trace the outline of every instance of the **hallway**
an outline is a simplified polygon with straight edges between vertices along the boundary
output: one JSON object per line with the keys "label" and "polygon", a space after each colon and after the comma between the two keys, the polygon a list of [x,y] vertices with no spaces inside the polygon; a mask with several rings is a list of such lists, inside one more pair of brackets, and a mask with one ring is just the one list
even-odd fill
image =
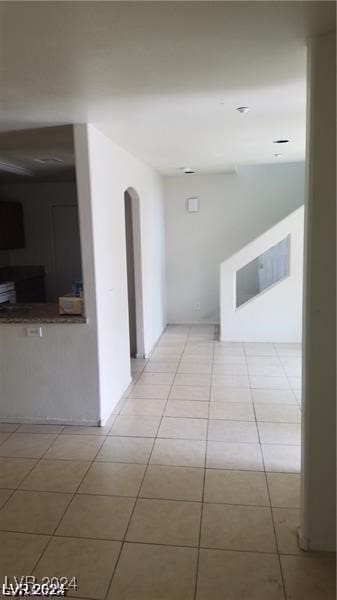
{"label": "hallway", "polygon": [[148,360],[132,360],[133,382],[108,425],[102,428],[89,428],[56,426],[0,425],[0,575],[77,576],[78,591],[69,590],[67,595],[98,600],[238,600],[329,600],[334,598],[334,557],[301,553],[297,546],[296,533],[299,503],[300,433],[300,390],[301,354],[299,345],[277,344],[229,344],[217,342],[215,326],[168,326]]}

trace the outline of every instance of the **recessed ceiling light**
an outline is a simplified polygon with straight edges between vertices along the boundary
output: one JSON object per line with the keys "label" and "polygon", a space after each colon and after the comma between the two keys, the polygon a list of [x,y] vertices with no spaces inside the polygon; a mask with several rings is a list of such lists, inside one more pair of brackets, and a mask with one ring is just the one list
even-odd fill
{"label": "recessed ceiling light", "polygon": [[34,161],[44,165],[49,164],[60,164],[64,163],[64,160],[58,157],[46,155],[42,156],[41,156],[34,159]]}
{"label": "recessed ceiling light", "polygon": [[248,106],[239,106],[241,107],[237,107],[236,110],[242,114],[244,114],[248,113],[250,109],[249,108]]}
{"label": "recessed ceiling light", "polygon": [[195,172],[192,168],[188,167],[184,167],[183,170],[185,174],[194,174]]}
{"label": "recessed ceiling light", "polygon": [[277,153],[273,155],[275,156],[274,157],[278,158],[282,157],[282,154],[278,153]]}
{"label": "recessed ceiling light", "polygon": [[277,139],[279,140],[274,140],[274,142],[272,143],[278,144],[282,144],[289,143],[290,140],[288,139]]}

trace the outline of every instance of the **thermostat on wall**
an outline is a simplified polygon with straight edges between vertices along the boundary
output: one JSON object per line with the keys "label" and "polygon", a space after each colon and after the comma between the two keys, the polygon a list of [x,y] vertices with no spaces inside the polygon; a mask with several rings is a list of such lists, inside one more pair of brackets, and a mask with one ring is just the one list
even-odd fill
{"label": "thermostat on wall", "polygon": [[194,197],[187,199],[187,211],[190,212],[198,212],[199,210],[199,199],[195,197]]}

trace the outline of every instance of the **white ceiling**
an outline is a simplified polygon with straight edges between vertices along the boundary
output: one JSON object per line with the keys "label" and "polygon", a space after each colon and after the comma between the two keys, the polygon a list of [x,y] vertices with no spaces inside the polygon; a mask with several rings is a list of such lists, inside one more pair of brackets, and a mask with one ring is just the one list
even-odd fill
{"label": "white ceiling", "polygon": [[[232,169],[238,165],[303,160],[305,144],[306,42],[308,37],[333,29],[335,25],[335,3],[322,1],[270,2],[241,1],[229,2],[3,2],[0,6],[3,67],[0,96],[0,131],[90,121],[117,142],[164,174],[177,174],[183,166],[190,166],[200,172],[219,172]],[[292,142],[279,149],[272,140],[288,137]],[[241,115],[234,108],[247,104],[251,109],[247,115]],[[276,152],[284,153],[280,160],[273,157]]]}

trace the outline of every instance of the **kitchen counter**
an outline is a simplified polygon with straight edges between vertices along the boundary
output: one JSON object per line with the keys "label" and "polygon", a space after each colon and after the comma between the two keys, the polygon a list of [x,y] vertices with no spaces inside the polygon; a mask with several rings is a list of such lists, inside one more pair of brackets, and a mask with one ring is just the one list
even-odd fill
{"label": "kitchen counter", "polygon": [[84,324],[88,322],[87,318],[80,315],[59,315],[58,304],[54,303],[20,303],[18,304],[0,304],[0,324],[14,323],[37,323],[41,324],[45,323],[56,324],[77,324]]}

